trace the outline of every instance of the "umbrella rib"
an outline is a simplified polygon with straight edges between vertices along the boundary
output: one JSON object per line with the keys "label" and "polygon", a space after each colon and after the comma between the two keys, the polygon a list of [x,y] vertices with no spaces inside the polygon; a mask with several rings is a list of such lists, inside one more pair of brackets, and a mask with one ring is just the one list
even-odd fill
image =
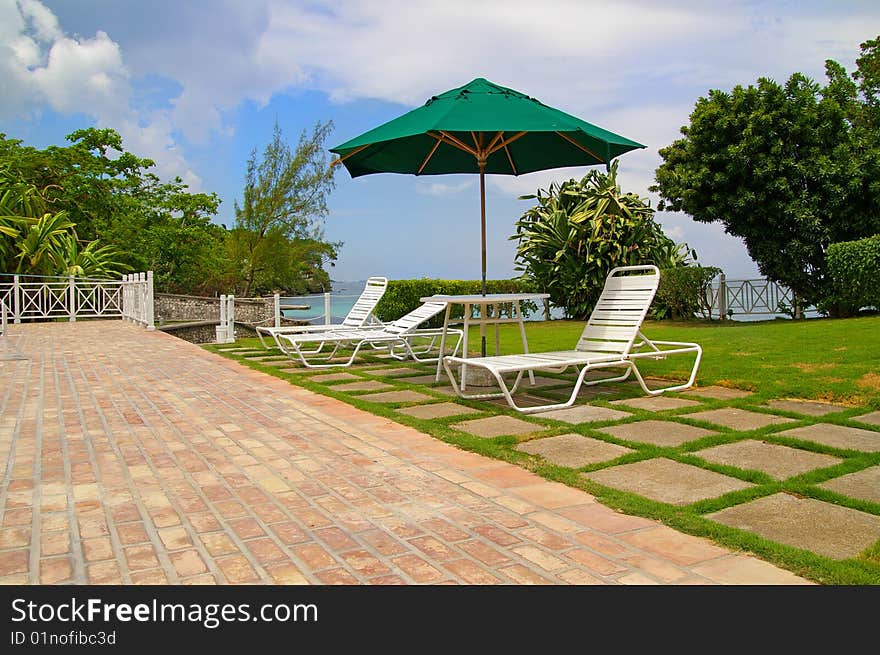
{"label": "umbrella rib", "polygon": [[434,144],[430,152],[425,159],[421,165],[418,170],[417,175],[420,175],[442,142],[442,139],[435,137],[437,139]]}
{"label": "umbrella rib", "polygon": [[600,162],[605,162],[606,160],[599,156],[564,133],[558,131],[555,133],[576,147],[595,158]]}
{"label": "umbrella rib", "polygon": [[518,173],[510,152],[506,144],[503,147],[506,154],[512,170],[514,175],[518,175]]}
{"label": "umbrella rib", "polygon": [[475,150],[460,140],[445,131],[439,131],[439,133],[443,138],[442,140],[450,145],[454,146],[471,154],[476,157],[477,153]]}
{"label": "umbrella rib", "polygon": [[346,159],[356,154],[369,147],[374,144],[365,144],[346,154],[330,162],[331,167],[338,164],[342,163]]}
{"label": "umbrella rib", "polygon": [[493,150],[490,151],[489,154],[494,154],[494,152],[506,147],[513,142],[526,135],[528,133],[523,131],[516,134],[509,138],[502,141],[501,143],[496,145]]}

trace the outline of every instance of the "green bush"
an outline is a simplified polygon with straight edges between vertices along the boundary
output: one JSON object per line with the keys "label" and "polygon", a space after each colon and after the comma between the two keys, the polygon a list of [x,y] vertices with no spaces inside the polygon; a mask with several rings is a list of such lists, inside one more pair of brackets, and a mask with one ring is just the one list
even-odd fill
{"label": "green bush", "polygon": [[698,313],[704,318],[710,318],[707,296],[712,280],[722,271],[718,267],[682,266],[662,270],[658,290],[651,308],[651,316],[656,319],[690,320]]}
{"label": "green bush", "polygon": [[830,245],[826,254],[826,258],[831,285],[831,295],[820,304],[820,308],[830,312],[837,316],[855,315],[862,308],[871,307],[880,309],[880,233],[870,237],[854,241],[841,242]]}
{"label": "green bush", "polygon": [[[415,309],[422,304],[419,298],[436,294],[451,295],[466,295],[479,294],[481,290],[481,280],[448,280],[423,278],[408,280],[393,280],[389,281],[386,291],[378,305],[375,314],[382,321],[392,321]],[[487,293],[509,293],[534,291],[526,281],[518,279],[510,280],[487,280]],[[539,309],[536,304],[531,302],[521,303],[523,315],[528,317]],[[440,327],[444,321],[442,313],[420,327]],[[463,309],[461,305],[453,305],[452,318],[461,318]]]}

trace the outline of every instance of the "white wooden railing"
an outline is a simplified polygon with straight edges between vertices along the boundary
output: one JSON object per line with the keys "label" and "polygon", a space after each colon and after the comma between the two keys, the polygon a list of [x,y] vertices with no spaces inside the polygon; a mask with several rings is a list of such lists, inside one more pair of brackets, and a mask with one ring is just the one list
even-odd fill
{"label": "white wooden railing", "polygon": [[735,315],[771,315],[792,312],[797,319],[810,308],[804,307],[794,292],[790,289],[764,278],[752,279],[728,279],[721,273],[707,291],[707,304],[711,318],[719,318],[723,320]]}
{"label": "white wooden railing", "polygon": [[120,318],[146,326],[148,330],[154,329],[153,292],[153,277],[151,272],[123,275],[121,280],[75,277],[15,275],[0,274],[0,299],[6,307],[14,324],[20,323],[24,320],[40,320],[65,319],[73,323],[79,318]]}

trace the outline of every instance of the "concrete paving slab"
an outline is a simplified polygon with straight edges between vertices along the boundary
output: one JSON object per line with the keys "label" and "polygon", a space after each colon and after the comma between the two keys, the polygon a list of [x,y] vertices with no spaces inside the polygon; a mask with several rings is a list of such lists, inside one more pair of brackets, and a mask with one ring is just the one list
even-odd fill
{"label": "concrete paving slab", "polygon": [[810,498],[800,498],[784,493],[777,494],[734,506],[706,516],[711,519],[728,526],[755,533],[770,540],[811,551],[835,559],[846,559],[854,556],[880,539],[880,516],[870,514]]}
{"label": "concrete paving slab", "polygon": [[767,408],[782,410],[810,416],[823,416],[827,414],[846,410],[846,407],[829,403],[820,402],[795,399],[776,399],[768,401]]}
{"label": "concrete paving slab", "polygon": [[[590,405],[576,405],[568,408],[535,413],[534,416],[542,418],[547,418],[573,424],[601,421],[615,420],[629,417],[631,414],[623,411]],[[550,401],[544,400],[545,404]]]}
{"label": "concrete paving slab", "polygon": [[754,440],[746,440],[712,447],[694,452],[693,454],[710,462],[765,472],[775,478],[784,479],[816,469],[835,465],[843,461],[836,457]]}
{"label": "concrete paving slab", "polygon": [[753,394],[752,392],[731,388],[716,386],[708,386],[689,389],[682,391],[681,393],[694,396],[716,400],[725,400],[742,398]]}
{"label": "concrete paving slab", "polygon": [[414,371],[412,368],[402,367],[396,368],[383,368],[371,369],[364,371],[371,375],[382,376],[397,376],[412,375]]}
{"label": "concrete paving slab", "polygon": [[493,416],[484,418],[471,420],[453,424],[452,427],[481,438],[491,438],[503,435],[521,435],[542,430],[546,427],[509,416]]}
{"label": "concrete paving slab", "polygon": [[644,396],[646,397],[629,398],[613,401],[609,404],[626,406],[648,411],[664,411],[696,406],[701,402],[676,397],[664,396]]}
{"label": "concrete paving slab", "polygon": [[398,409],[397,412],[418,418],[427,419],[442,418],[464,414],[471,414],[480,411],[469,407],[449,402],[443,402]]}
{"label": "concrete paving slab", "polygon": [[818,486],[843,495],[880,504],[880,466],[874,466],[827,481]]}
{"label": "concrete paving slab", "polygon": [[431,400],[433,397],[411,390],[400,390],[396,391],[390,391],[364,395],[358,397],[368,401],[385,403],[402,402],[422,401]]}
{"label": "concrete paving slab", "polygon": [[880,411],[876,411],[870,413],[852,417],[852,420],[862,423],[873,425],[880,426]]}
{"label": "concrete paving slab", "polygon": [[564,434],[556,436],[534,439],[518,445],[516,449],[523,452],[539,455],[553,464],[573,468],[580,468],[587,465],[610,460],[634,451],[625,447],[577,434]]}
{"label": "concrete paving slab", "polygon": [[719,409],[687,414],[686,417],[720,425],[736,430],[743,431],[753,430],[772,425],[793,422],[795,419],[745,410],[737,408],[728,407]]}
{"label": "concrete paving slab", "polygon": [[[428,375],[424,375],[410,376],[397,378],[399,381],[414,384],[433,384],[435,381],[435,374]],[[449,379],[442,376],[440,381],[446,381]]]}
{"label": "concrete paving slab", "polygon": [[630,492],[658,501],[675,505],[685,505],[705,499],[717,497],[730,492],[752,487],[752,484],[727,476],[664,458],[656,458],[629,464],[625,464],[587,473],[581,475],[602,485]]}
{"label": "concrete paving slab", "polygon": [[817,423],[812,425],[779,432],[777,436],[782,436],[815,442],[835,448],[856,450],[867,452],[880,452],[880,432],[825,423]]}
{"label": "concrete paving slab", "polygon": [[683,443],[703,438],[717,433],[703,428],[687,425],[673,421],[649,420],[631,423],[604,427],[598,430],[602,432],[624,440],[652,444],[660,446],[677,446]]}
{"label": "concrete paving slab", "polygon": [[393,385],[373,380],[366,380],[368,381],[354,382],[333,386],[334,390],[345,391],[375,391],[393,388]]}
{"label": "concrete paving slab", "polygon": [[345,372],[340,372],[338,373],[334,373],[314,375],[309,378],[310,380],[322,383],[346,380],[362,380],[363,378],[353,374]]}

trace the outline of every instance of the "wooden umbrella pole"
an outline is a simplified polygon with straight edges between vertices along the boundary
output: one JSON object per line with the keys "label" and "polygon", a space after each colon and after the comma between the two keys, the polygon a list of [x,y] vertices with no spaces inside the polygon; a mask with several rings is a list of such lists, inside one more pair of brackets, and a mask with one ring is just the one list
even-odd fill
{"label": "wooden umbrella pole", "polygon": [[[482,267],[481,287],[482,295],[486,296],[487,292],[486,281],[486,221],[485,198],[485,174],[486,162],[485,158],[479,157],[478,163],[480,174],[481,221],[481,269]],[[486,346],[485,325],[481,322],[481,356],[486,357]],[[480,310],[485,312],[485,306]]]}

